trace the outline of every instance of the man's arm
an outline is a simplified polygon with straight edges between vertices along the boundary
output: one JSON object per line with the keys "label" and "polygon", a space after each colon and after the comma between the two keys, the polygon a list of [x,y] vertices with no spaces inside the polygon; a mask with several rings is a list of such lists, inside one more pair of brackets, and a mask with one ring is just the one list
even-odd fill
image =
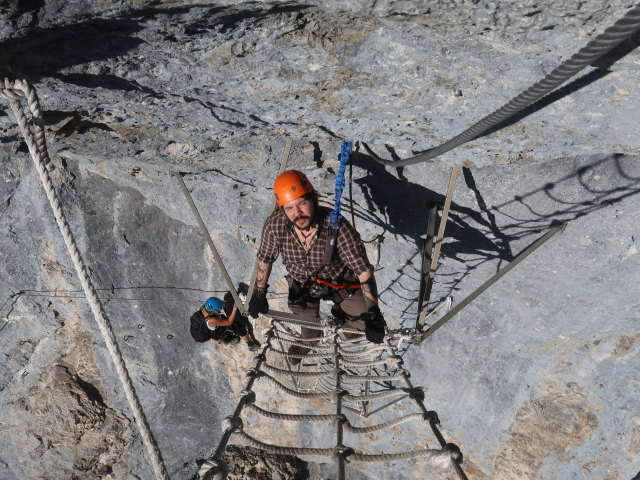
{"label": "man's arm", "polygon": [[361,285],[362,292],[364,297],[365,303],[367,310],[373,306],[378,305],[378,296],[376,280],[372,271],[366,271],[358,275],[358,279]]}
{"label": "man's arm", "polygon": [[266,296],[268,286],[267,282],[272,268],[272,264],[263,262],[258,259],[258,268],[256,276],[256,287],[249,302],[248,314],[253,318],[258,318],[259,314],[266,314],[269,309],[268,302]]}
{"label": "man's arm", "polygon": [[256,278],[256,285],[259,291],[265,291],[267,287],[267,283],[272,269],[272,264],[263,262],[259,260],[257,261],[258,268]]}
{"label": "man's arm", "polygon": [[374,275],[372,271],[366,271],[357,276],[360,282],[365,304],[367,311],[361,317],[365,323],[365,335],[368,341],[380,344],[383,341],[385,333],[386,322],[378,306],[378,297],[377,286]]}

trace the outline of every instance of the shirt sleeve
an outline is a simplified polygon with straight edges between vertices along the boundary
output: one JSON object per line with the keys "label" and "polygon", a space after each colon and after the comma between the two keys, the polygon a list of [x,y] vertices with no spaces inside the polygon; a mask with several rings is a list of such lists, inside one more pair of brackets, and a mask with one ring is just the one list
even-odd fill
{"label": "shirt sleeve", "polygon": [[260,246],[257,254],[257,258],[260,262],[271,264],[275,262],[280,252],[279,243],[275,232],[274,223],[274,217],[273,215],[268,218],[263,227]]}
{"label": "shirt sleeve", "polygon": [[352,272],[357,276],[367,271],[373,272],[374,268],[368,259],[365,247],[358,232],[355,229],[344,217],[341,221],[341,226],[338,233],[338,237],[336,246],[339,257]]}

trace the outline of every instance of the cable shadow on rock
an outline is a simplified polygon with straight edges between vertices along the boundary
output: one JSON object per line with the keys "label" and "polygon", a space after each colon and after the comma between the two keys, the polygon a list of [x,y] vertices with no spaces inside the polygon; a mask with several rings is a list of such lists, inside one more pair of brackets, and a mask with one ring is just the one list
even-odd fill
{"label": "cable shadow on rock", "polygon": [[102,88],[111,90],[132,91],[138,91],[144,93],[153,98],[164,98],[164,95],[148,87],[141,84],[138,81],[126,79],[112,74],[67,73],[69,74],[56,74],[51,76],[60,80],[65,83],[73,84],[81,87],[92,88]]}
{"label": "cable shadow on rock", "polygon": [[[239,27],[243,21],[251,19],[258,22],[270,16],[286,13],[296,12],[308,9],[312,5],[299,4],[291,2],[283,2],[275,5],[257,6],[251,8],[241,9],[238,7],[229,7],[225,8],[217,7],[213,7],[200,16],[198,20],[185,23],[185,33],[192,35],[202,34],[207,32],[213,28],[219,28],[221,33],[226,33]],[[223,10],[225,13],[219,15]]]}
{"label": "cable shadow on rock", "polygon": [[[364,177],[352,180],[362,190],[366,203],[357,216],[382,228],[383,234],[390,234],[412,242],[418,247],[422,248],[422,236],[426,233],[428,206],[435,204],[444,204],[445,195],[395,176],[368,155],[358,152],[353,152],[351,158],[354,166],[360,167],[366,172]],[[465,242],[459,246],[461,251],[492,250],[496,249],[495,243],[476,229],[471,229],[467,224],[447,224],[447,236]],[[481,225],[489,226],[488,222],[476,211],[452,202],[450,211],[458,212],[474,219]],[[445,184],[443,190],[447,189]]]}
{"label": "cable shadow on rock", "polygon": [[[640,192],[640,177],[631,171],[634,160],[619,154],[601,158],[574,167],[572,172],[492,207],[487,204],[471,170],[463,169],[464,184],[473,192],[479,211],[452,202],[440,258],[454,260],[454,272],[437,272],[435,281],[439,286],[439,298],[432,298],[429,307],[434,308],[437,304],[461,288],[461,284],[475,271],[489,262],[497,271],[514,258],[524,247],[513,248],[514,241],[520,245],[528,239],[532,241],[544,233],[553,221],[570,222],[617,203]],[[416,313],[418,292],[412,290],[419,283],[421,262],[419,253],[423,240],[419,237],[426,232],[426,210],[423,206],[427,200],[442,203],[445,197],[421,186],[400,180],[367,155],[357,154],[353,157],[354,164],[364,169],[366,173],[364,177],[354,180],[362,189],[367,205],[361,208],[360,217],[382,227],[384,231],[416,243],[416,252],[404,265],[397,269],[397,275],[381,292],[381,303],[385,303],[383,293],[403,299],[405,307],[399,312],[401,327],[413,327]],[[600,187],[597,178],[607,178],[607,187]],[[564,166],[548,162],[549,166],[561,172]]]}

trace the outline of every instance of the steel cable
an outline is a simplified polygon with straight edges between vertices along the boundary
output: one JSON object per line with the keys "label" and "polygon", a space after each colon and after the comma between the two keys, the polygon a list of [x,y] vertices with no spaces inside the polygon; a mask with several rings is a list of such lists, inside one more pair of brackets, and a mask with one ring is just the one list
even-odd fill
{"label": "steel cable", "polygon": [[630,37],[640,29],[640,5],[637,5],[622,18],[585,46],[568,60],[561,64],[542,79],[515,97],[498,109],[485,117],[464,131],[442,144],[410,158],[396,161],[383,159],[373,152],[366,143],[362,143],[367,152],[379,163],[396,167],[406,166],[431,160],[461,145],[474,139],[524,109],[550,92],[588,65],[596,61],[612,49]]}

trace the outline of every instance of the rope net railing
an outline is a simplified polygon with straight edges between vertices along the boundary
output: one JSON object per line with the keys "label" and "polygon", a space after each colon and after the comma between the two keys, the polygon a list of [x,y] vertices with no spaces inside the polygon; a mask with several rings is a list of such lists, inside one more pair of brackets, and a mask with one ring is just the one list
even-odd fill
{"label": "rope net railing", "polygon": [[[248,445],[268,453],[332,459],[337,466],[339,480],[346,479],[346,465],[361,462],[421,461],[432,468],[454,471],[461,480],[467,478],[461,466],[462,455],[456,446],[445,441],[440,431],[438,415],[424,406],[424,390],[412,385],[396,346],[399,339],[392,331],[381,345],[369,343],[360,331],[345,331],[330,319],[319,325],[301,323],[308,329],[315,329],[319,336],[314,338],[316,345],[311,345],[308,338],[300,342],[293,340],[291,326],[296,324],[295,320],[273,317],[264,335],[266,340],[247,374],[246,381],[233,414],[226,418],[222,426],[223,433],[214,453],[200,468],[200,478],[208,480],[226,478],[227,467],[223,458],[224,452],[231,439],[240,444]],[[304,441],[324,443],[320,445],[296,445],[267,443],[260,440],[260,431],[294,426],[312,421],[318,434]],[[413,433],[402,436],[393,430],[394,437],[417,439],[402,451],[385,451],[389,443],[382,439],[390,430],[404,428]],[[281,340],[289,340],[288,346],[299,345],[309,348],[308,353],[289,353]],[[433,445],[428,445],[423,434],[416,436],[415,430],[425,431],[435,438]],[[264,422],[285,422],[275,426]]]}

